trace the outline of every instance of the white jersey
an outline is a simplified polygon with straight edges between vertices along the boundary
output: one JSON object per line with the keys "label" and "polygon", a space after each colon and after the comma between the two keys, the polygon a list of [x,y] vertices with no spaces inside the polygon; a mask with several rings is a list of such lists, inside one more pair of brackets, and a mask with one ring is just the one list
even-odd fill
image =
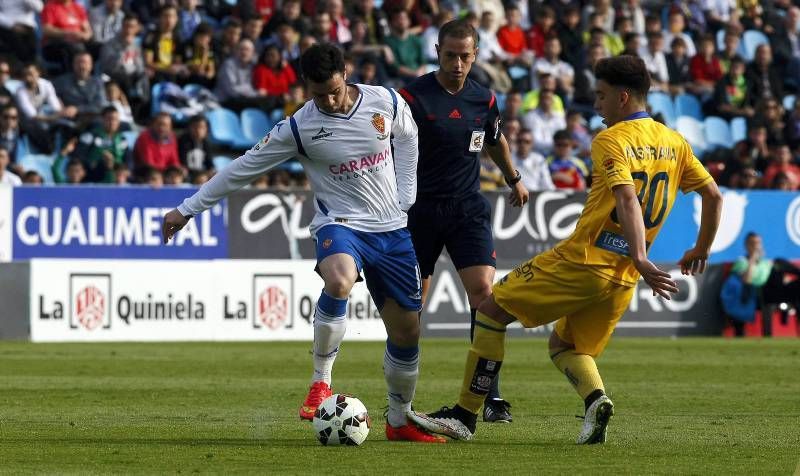
{"label": "white jersey", "polygon": [[359,95],[348,114],[332,114],[321,111],[313,101],[309,101],[289,119],[280,122],[256,145],[217,174],[196,193],[185,200],[177,209],[185,216],[195,215],[209,208],[233,191],[245,186],[271,168],[295,156],[303,166],[315,194],[316,215],[310,226],[312,233],[327,224],[334,222],[362,231],[379,232],[395,230],[406,226],[408,210],[416,199],[416,173],[418,157],[417,128],[407,104],[399,94],[387,88],[357,84]]}

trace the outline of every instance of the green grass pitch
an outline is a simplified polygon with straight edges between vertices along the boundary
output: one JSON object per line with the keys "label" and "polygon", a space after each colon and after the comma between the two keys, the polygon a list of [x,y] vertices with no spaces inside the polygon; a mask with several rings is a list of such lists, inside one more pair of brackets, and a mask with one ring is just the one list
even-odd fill
{"label": "green grass pitch", "polygon": [[[315,441],[309,423],[298,420],[297,410],[307,388],[310,371],[310,343],[58,344],[0,343],[0,473],[161,474],[167,473],[268,474],[771,474],[789,475],[800,471],[800,340],[646,339],[614,339],[598,363],[616,408],[607,444],[581,448],[573,444],[581,422],[573,416],[583,413],[582,402],[548,360],[545,340],[511,339],[502,372],[502,389],[513,405],[514,422],[509,425],[479,424],[475,441],[432,445],[386,442],[381,408],[386,405],[382,363],[383,343],[345,342],[334,371],[334,390],[358,395],[370,411],[374,423],[369,438],[362,447],[323,447]],[[466,343],[460,340],[425,340],[422,345],[422,367],[415,408],[429,411],[454,402],[462,375]]]}

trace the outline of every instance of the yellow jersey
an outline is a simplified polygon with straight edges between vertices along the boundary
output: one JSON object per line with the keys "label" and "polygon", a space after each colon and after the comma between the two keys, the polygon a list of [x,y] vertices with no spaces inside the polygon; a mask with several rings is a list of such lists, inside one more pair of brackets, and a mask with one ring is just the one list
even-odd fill
{"label": "yellow jersey", "polygon": [[[652,245],[671,209],[679,189],[685,193],[695,190],[714,180],[694,155],[690,146],[680,134],[653,120],[644,111],[632,115],[597,135],[592,144],[591,151],[593,168],[592,187],[573,234],[555,246],[553,250],[561,259],[586,266],[588,270],[615,283],[633,287],[640,277],[629,256],[629,246],[616,216],[616,204],[613,187],[625,184],[634,185],[642,209],[647,250]],[[547,259],[541,259],[542,269],[546,270]]]}

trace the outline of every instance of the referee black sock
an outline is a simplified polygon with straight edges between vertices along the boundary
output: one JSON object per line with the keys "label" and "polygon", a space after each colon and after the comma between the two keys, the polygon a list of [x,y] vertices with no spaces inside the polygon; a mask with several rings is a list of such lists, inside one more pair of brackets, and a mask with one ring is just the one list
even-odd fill
{"label": "referee black sock", "polygon": [[[485,400],[497,399],[501,399],[499,388],[499,374],[497,374],[493,380],[491,386]],[[476,321],[477,308],[470,308],[471,319],[470,324],[470,342],[474,341],[475,319]]]}

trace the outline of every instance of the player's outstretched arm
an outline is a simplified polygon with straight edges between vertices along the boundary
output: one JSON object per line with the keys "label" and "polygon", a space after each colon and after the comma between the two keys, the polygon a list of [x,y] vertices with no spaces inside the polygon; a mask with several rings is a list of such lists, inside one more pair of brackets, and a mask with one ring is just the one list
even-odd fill
{"label": "player's outstretched arm", "polygon": [[714,181],[696,190],[702,196],[702,205],[701,218],[697,241],[694,247],[686,251],[679,262],[682,274],[686,275],[704,272],[713,242],[720,222],[722,206],[722,195]]}
{"label": "player's outstretched arm", "polygon": [[397,115],[392,124],[392,128],[396,179],[399,204],[402,210],[408,211],[415,202],[417,189],[418,143],[418,130],[409,106],[398,93],[398,108]]}
{"label": "player's outstretched arm", "polygon": [[629,184],[616,185],[613,190],[615,196],[617,216],[625,237],[629,245],[629,254],[637,270],[645,281],[653,290],[654,295],[659,295],[667,300],[671,299],[669,294],[678,292],[677,284],[671,279],[670,274],[657,268],[647,257],[645,242],[645,231],[641,206],[636,195],[634,186]]}
{"label": "player's outstretched arm", "polygon": [[495,164],[499,167],[504,176],[507,183],[511,189],[509,196],[509,202],[512,206],[519,207],[523,206],[529,200],[529,193],[522,182],[518,171],[514,169],[511,158],[510,149],[506,139],[502,133],[499,133],[499,138],[495,144],[491,144],[487,142],[486,146],[490,156]]}
{"label": "player's outstretched arm", "polygon": [[217,173],[194,194],[186,199],[175,209],[165,215],[162,227],[162,238],[165,243],[179,230],[186,224],[187,217],[192,217],[210,208],[232,192],[249,184],[256,178],[275,166],[295,156],[297,151],[289,126],[285,121],[280,121],[268,135],[244,154],[232,162],[225,168]]}

